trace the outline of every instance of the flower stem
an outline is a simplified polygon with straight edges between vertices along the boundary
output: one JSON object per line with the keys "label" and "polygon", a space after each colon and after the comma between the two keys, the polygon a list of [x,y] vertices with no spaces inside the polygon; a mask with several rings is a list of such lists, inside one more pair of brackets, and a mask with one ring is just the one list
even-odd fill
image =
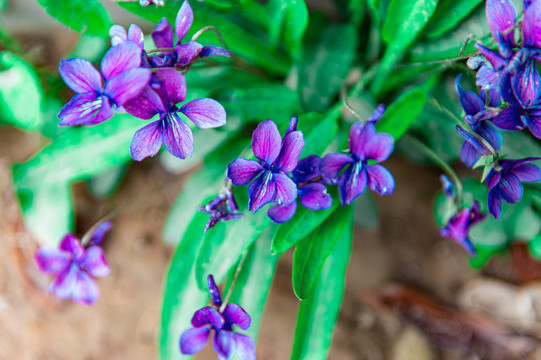
{"label": "flower stem", "polygon": [[199,30],[192,36],[191,41],[195,41],[200,36],[204,33],[208,31],[213,31],[217,36],[221,43],[223,48],[226,48],[226,45],[223,39],[223,38],[219,32],[214,26],[210,25],[204,27]]}
{"label": "flower stem", "polygon": [[237,266],[237,268],[234,277],[230,286],[228,290],[228,292],[221,306],[220,307],[219,312],[222,313],[227,305],[230,298],[237,279],[239,275],[242,268],[242,266],[247,256],[248,252],[249,251],[245,251]]}
{"label": "flower stem", "polygon": [[173,52],[175,51],[174,48],[155,48],[157,49],[152,49],[145,52],[148,54],[156,53],[167,52]]}

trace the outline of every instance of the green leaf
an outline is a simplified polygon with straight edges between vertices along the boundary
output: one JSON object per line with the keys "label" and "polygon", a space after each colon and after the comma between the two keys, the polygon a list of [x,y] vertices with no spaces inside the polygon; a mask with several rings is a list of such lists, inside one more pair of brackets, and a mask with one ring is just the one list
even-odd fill
{"label": "green leaf", "polygon": [[479,269],[485,265],[494,255],[504,252],[506,249],[506,247],[496,247],[476,246],[477,256],[470,258],[470,265],[475,269]]}
{"label": "green leaf", "polygon": [[528,243],[531,254],[538,259],[541,259],[541,232],[540,232]]}
{"label": "green leaf", "polygon": [[352,240],[351,231],[343,231],[342,236],[327,259],[322,269],[312,292],[308,298],[300,303],[298,319],[291,359],[296,360],[327,360],[328,351],[332,340],[332,336],[342,301],[345,283],[345,277],[351,249]]}
{"label": "green leaf", "polygon": [[72,0],[68,1],[62,0],[37,0],[46,10],[51,16],[78,32],[94,35],[99,35],[107,38],[109,30],[112,24],[108,13],[104,6],[97,0]]}
{"label": "green leaf", "polygon": [[302,41],[308,25],[308,10],[304,0],[270,0],[267,5],[271,10],[272,16],[269,31],[269,42],[275,47],[279,47],[281,38],[286,48],[293,58],[297,59],[301,57],[302,53]]}
{"label": "green leaf", "polygon": [[310,294],[317,280],[319,274],[327,258],[333,249],[336,243],[343,234],[351,240],[351,236],[353,207],[347,206],[338,209],[316,229],[300,242],[296,246],[294,254],[292,275],[293,289],[297,297],[302,300],[307,298]]}
{"label": "green leaf", "polygon": [[179,338],[183,331],[192,327],[190,321],[195,311],[207,304],[208,300],[208,293],[199,289],[196,283],[194,269],[195,257],[201,244],[202,230],[207,220],[207,214],[197,213],[186,232],[186,235],[178,246],[171,260],[164,282],[164,290],[162,299],[161,322],[159,340],[159,360],[166,360],[179,358]]}
{"label": "green leaf", "polygon": [[301,159],[312,154],[322,155],[325,150],[332,142],[335,138],[338,131],[338,122],[340,115],[340,111],[332,111],[332,110],[323,115],[318,113],[306,113],[299,116],[298,129],[304,132],[304,137],[305,145],[299,158]]}
{"label": "green leaf", "polygon": [[483,2],[483,0],[441,0],[441,1],[426,27],[425,32],[428,38],[436,38],[451,30],[464,20],[473,10]]}
{"label": "green leaf", "polygon": [[378,209],[374,201],[372,193],[366,192],[354,201],[354,221],[355,225],[365,229],[372,229],[376,228],[379,223],[379,214]]}
{"label": "green leaf", "polygon": [[57,247],[65,234],[69,231],[73,231],[74,211],[72,197],[69,184],[65,182],[59,182],[46,187],[42,187],[26,189],[17,189],[17,192],[26,226],[38,241],[43,245],[48,245]]}
{"label": "green leaf", "polygon": [[313,18],[308,31],[306,41],[307,47],[302,59],[298,64],[299,80],[299,89],[301,100],[305,108],[311,111],[322,111],[326,109],[332,104],[353,64],[358,40],[358,32],[352,24],[326,24],[317,18]]}
{"label": "green leaf", "polygon": [[102,173],[98,174],[91,179],[88,183],[88,187],[90,191],[94,196],[99,197],[106,197],[112,194],[118,187],[126,172],[127,168],[126,166],[114,166],[107,170]]}
{"label": "green leaf", "polygon": [[39,129],[43,122],[42,108],[43,94],[42,88],[36,73],[32,67],[24,60],[8,52],[5,51],[0,53],[0,121],[8,123],[30,131]]}
{"label": "green leaf", "polygon": [[419,88],[413,88],[400,96],[397,100],[392,103],[386,111],[380,121],[378,121],[377,126],[378,131],[390,134],[397,140],[406,132],[416,119],[422,112],[427,100],[426,93]]}
{"label": "green leaf", "polygon": [[135,131],[146,123],[135,119],[129,115],[117,115],[107,122],[93,127],[73,128],[57,138],[32,158],[24,163],[13,166],[14,177],[16,186],[20,188],[32,188],[59,183],[88,179],[110,168],[127,162],[131,159],[129,151],[129,145]]}

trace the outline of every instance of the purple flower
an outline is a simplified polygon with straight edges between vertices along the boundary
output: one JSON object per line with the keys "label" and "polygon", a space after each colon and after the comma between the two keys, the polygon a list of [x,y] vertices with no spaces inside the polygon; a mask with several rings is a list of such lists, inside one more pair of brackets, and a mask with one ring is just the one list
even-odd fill
{"label": "purple flower", "polygon": [[523,187],[521,183],[526,182],[536,182],[541,180],[541,170],[535,165],[527,162],[539,160],[541,158],[526,158],[518,160],[500,160],[498,166],[492,169],[486,179],[488,187],[488,205],[489,211],[495,218],[499,218],[501,214],[502,203],[502,199],[508,203],[512,204],[522,199],[523,193]]}
{"label": "purple flower", "polygon": [[91,277],[102,277],[109,274],[110,269],[106,262],[102,249],[98,246],[103,240],[105,234],[111,227],[111,222],[105,222],[98,227],[91,236],[89,241],[88,248],[83,247],[77,238],[69,233],[64,237],[58,248],[48,246],[44,246],[38,249],[34,256],[35,263],[40,271],[49,275],[57,275],[49,287],[48,291],[60,299],[72,298],[74,302],[87,305],[93,304],[99,296],[99,290],[95,282]]}
{"label": "purple flower", "polygon": [[442,188],[444,193],[447,198],[451,199],[455,198],[456,194],[454,183],[450,180],[448,176],[447,176],[443,174],[440,176],[440,180],[442,184]]}
{"label": "purple flower", "polygon": [[127,41],[133,41],[136,45],[142,49],[144,49],[144,36],[142,31],[139,26],[135,24],[131,24],[127,33],[125,28],[120,25],[112,25],[109,31],[109,35],[111,38],[111,44],[114,46]]}
{"label": "purple flower", "polygon": [[176,104],[185,100],[186,94],[186,85],[184,75],[173,69],[160,69],[153,74],[149,87],[145,87],[137,97],[126,103],[124,107],[127,112],[141,119],[151,119],[154,115],[159,114],[159,119],[145,126],[136,132],[130,146],[130,152],[133,159],[139,161],[149,156],[154,156],[160,149],[163,144],[172,155],[182,159],[193,154],[193,135],[189,127],[178,113],[182,113],[196,125],[203,129],[218,127],[226,124],[226,113],[224,108],[215,100],[208,98],[203,98],[190,101],[178,108]]}
{"label": "purple flower", "polygon": [[479,206],[479,202],[476,200],[471,208],[465,208],[459,213],[453,215],[445,226],[440,229],[441,236],[452,239],[466,250],[472,256],[476,256],[476,252],[472,241],[469,239],[468,234],[470,227],[482,220],[486,217],[486,214],[480,214]]}
{"label": "purple flower", "polygon": [[[293,180],[297,185],[297,196],[300,200],[301,204],[308,209],[313,210],[327,209],[331,207],[332,203],[332,198],[327,192],[324,183],[326,179],[321,176],[320,169],[321,158],[316,155],[311,155],[300,160],[297,166],[293,171]],[[297,207],[297,202],[293,201],[290,205],[282,206],[277,204],[269,208],[268,215],[271,220],[277,223],[281,223],[289,221],[295,214]]]}
{"label": "purple flower", "polygon": [[197,206],[198,210],[211,215],[211,216],[206,225],[204,230],[205,234],[208,230],[216,225],[218,221],[225,221],[239,219],[243,217],[243,214],[239,213],[239,210],[230,188],[224,188],[214,199],[204,206]]}
{"label": "purple flower", "polygon": [[304,139],[301,131],[295,130],[297,118],[293,116],[283,141],[276,125],[272,120],[267,120],[259,124],[253,133],[252,148],[255,156],[259,161],[238,158],[228,165],[227,177],[237,186],[244,185],[251,183],[248,190],[249,194],[249,210],[254,213],[268,203],[277,203],[283,206],[291,205],[297,197],[297,187],[294,181],[287,175],[297,167],[299,156],[304,146]]}
{"label": "purple flower", "polygon": [[[377,134],[374,122],[363,123],[359,122],[350,127],[349,142],[349,154],[338,153],[326,155],[321,161],[320,170],[323,175],[337,184],[342,205],[349,204],[364,192],[367,187],[381,195],[393,194],[395,186],[394,178],[386,168],[378,164],[368,164],[369,159],[378,162],[387,160],[394,148],[394,140],[391,135],[383,133]],[[344,168],[345,172],[341,173]]]}
{"label": "purple flower", "polygon": [[[242,360],[255,360],[255,347],[253,339],[251,337],[237,333],[233,331],[233,324],[244,330],[248,329],[251,323],[251,318],[238,304],[230,303],[221,311],[209,306],[203,308],[196,311],[191,321],[193,328],[184,331],[180,338],[179,344],[181,353],[185,355],[191,355],[200,351],[207,343],[211,331],[215,329],[215,335],[212,342],[213,347],[217,354],[220,360],[226,360],[234,358],[235,353]],[[211,274],[207,280],[209,290],[213,304],[218,307],[222,305],[221,297],[218,289]]]}
{"label": "purple flower", "polygon": [[106,81],[102,86],[102,78],[99,72],[87,60],[76,58],[61,61],[59,68],[59,73],[67,85],[74,91],[78,93],[60,110],[58,116],[61,120],[59,125],[63,126],[80,125],[94,125],[109,119],[113,116],[112,106],[120,107],[133,97],[137,96],[150,80],[151,74],[149,69],[140,68],[142,50],[133,41],[126,41],[112,47],[106,54],[101,63],[101,73]]}

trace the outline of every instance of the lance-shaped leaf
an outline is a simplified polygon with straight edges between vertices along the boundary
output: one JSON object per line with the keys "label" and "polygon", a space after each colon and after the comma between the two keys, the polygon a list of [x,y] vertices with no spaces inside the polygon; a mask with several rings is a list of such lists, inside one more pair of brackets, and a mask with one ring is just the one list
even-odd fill
{"label": "lance-shaped leaf", "polygon": [[270,0],[267,4],[271,11],[272,15],[272,19],[270,23],[269,34],[269,41],[273,46],[278,47],[282,39],[283,44],[292,57],[298,59],[302,53],[302,42],[304,34],[308,25],[308,10],[304,0]]}
{"label": "lance-shaped leaf", "polygon": [[388,107],[382,118],[378,121],[377,126],[378,131],[390,134],[397,140],[407,131],[414,121],[421,113],[427,101],[426,93],[421,88],[413,88],[402,95]]}
{"label": "lance-shaped leaf", "polygon": [[440,36],[451,30],[455,27],[482,3],[485,1],[480,0],[440,0],[440,1],[434,13],[426,27],[426,31],[425,32],[428,37],[432,39]]}

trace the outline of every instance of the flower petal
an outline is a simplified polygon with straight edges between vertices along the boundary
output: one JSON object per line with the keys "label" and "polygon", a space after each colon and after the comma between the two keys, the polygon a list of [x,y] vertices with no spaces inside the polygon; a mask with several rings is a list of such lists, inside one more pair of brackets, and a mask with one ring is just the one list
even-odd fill
{"label": "flower petal", "polygon": [[212,343],[213,347],[219,358],[219,360],[226,360],[230,359],[234,353],[235,349],[235,344],[232,331],[221,330],[216,332],[215,336]]}
{"label": "flower petal", "polygon": [[43,246],[38,249],[34,255],[34,261],[40,272],[50,275],[56,274],[63,271],[71,263],[71,259],[67,255],[65,252],[53,247],[47,246]]}
{"label": "flower petal", "polygon": [[499,218],[501,214],[502,202],[502,198],[500,194],[497,190],[497,189],[494,188],[488,191],[488,208],[490,213],[497,219]]}
{"label": "flower petal", "polygon": [[514,175],[518,178],[520,182],[536,182],[541,180],[541,172],[540,168],[533,164],[526,163],[518,166],[514,167],[512,171]]}
{"label": "flower petal", "polygon": [[455,83],[456,90],[458,94],[460,104],[464,110],[467,115],[474,115],[485,110],[485,105],[482,99],[476,94],[470,91],[463,90],[463,89],[460,85],[460,81],[463,75],[461,74],[457,76]]}
{"label": "flower petal", "polygon": [[60,110],[58,117],[61,121],[58,126],[90,125],[94,125],[107,120],[113,116],[113,112],[109,101],[107,97],[98,95],[94,93],[86,93],[84,94],[77,94]]}
{"label": "flower petal", "polygon": [[204,348],[208,341],[210,329],[206,327],[199,328],[192,328],[187,330],[183,332],[180,338],[179,343],[180,350],[183,355],[192,355],[198,352]]}
{"label": "flower petal", "polygon": [[134,135],[130,147],[130,153],[132,158],[137,161],[140,161],[147,157],[151,157],[157,154],[163,144],[163,136],[162,119],[151,123],[138,130]]}
{"label": "flower petal", "polygon": [[460,157],[463,162],[466,166],[471,167],[478,161],[481,156],[482,155],[480,151],[469,142],[465,141],[462,146],[461,151]]}
{"label": "flower petal", "polygon": [[526,121],[527,125],[531,132],[536,138],[541,139],[541,108],[537,108],[529,112],[528,115],[522,118]]}
{"label": "flower petal", "polygon": [[169,48],[173,47],[173,28],[164,16],[158,23],[152,32],[152,37],[154,44],[157,48]]}
{"label": "flower petal", "polygon": [[78,239],[73,235],[71,233],[67,233],[62,240],[59,246],[60,249],[65,251],[71,254],[73,260],[77,261],[83,258],[85,254],[85,250]]}
{"label": "flower petal", "polygon": [[143,33],[141,29],[138,25],[134,24],[131,24],[128,30],[128,32],[127,39],[134,42],[136,45],[142,49],[144,48],[144,37]]}
{"label": "flower petal", "polygon": [[497,191],[505,201],[512,204],[518,201],[522,198],[523,194],[523,187],[520,182],[518,178],[512,174],[506,174],[502,175],[498,184],[493,190]]}
{"label": "flower petal", "polygon": [[333,180],[337,178],[340,172],[343,168],[349,164],[354,162],[353,158],[348,155],[340,153],[333,154],[328,154],[321,160],[320,169],[322,175]]}
{"label": "flower petal", "polygon": [[367,121],[369,122],[373,122],[375,123],[380,120],[386,110],[386,106],[383,104],[379,104],[376,109],[370,116]]}
{"label": "flower petal", "polygon": [[187,91],[185,78],[183,74],[176,70],[172,69],[159,69],[154,75],[153,79],[157,80],[157,85],[152,85],[153,87],[162,98],[165,105],[171,107],[176,105],[176,104],[185,100]]}
{"label": "flower petal", "polygon": [[254,341],[251,337],[244,335],[236,333],[232,333],[233,339],[235,343],[235,349],[236,353],[241,360],[256,360],[255,346]]}
{"label": "flower petal", "polygon": [[91,235],[89,240],[88,242],[88,246],[99,245],[103,242],[104,237],[109,230],[110,230],[112,226],[112,222],[110,221],[105,221],[96,228]]}
{"label": "flower petal", "polygon": [[226,112],[222,105],[210,98],[202,98],[187,102],[178,110],[183,113],[197,126],[202,129],[215,128],[226,124]]}
{"label": "flower petal", "polygon": [[165,108],[161,98],[156,91],[149,86],[145,86],[139,95],[124,103],[123,108],[130,114],[138,118],[143,119],[150,119],[159,113],[164,113],[167,111]]}
{"label": "flower petal", "polygon": [[524,17],[522,25],[523,36],[524,38],[523,46],[528,47],[541,48],[541,1],[533,1],[527,8],[524,13]]}
{"label": "flower petal", "polygon": [[273,200],[271,201],[277,203],[280,205],[288,205],[295,201],[297,197],[297,187],[291,178],[285,174],[281,173],[274,173],[274,180],[276,184],[276,192]]}
{"label": "flower petal", "polygon": [[[497,33],[504,33],[515,25],[516,11],[514,5],[508,0],[487,0],[486,5],[486,12],[489,25],[492,34],[495,39],[497,39]],[[512,31],[502,37],[507,45],[512,47],[514,44],[514,32]]]}
{"label": "flower petal", "polygon": [[478,124],[478,126],[474,131],[487,141],[495,150],[499,150],[501,146],[502,142],[502,135],[498,130],[491,122],[487,121],[483,121]]}
{"label": "flower petal", "polygon": [[126,30],[123,26],[115,24],[116,25],[112,25],[109,31],[109,35],[111,38],[111,45],[114,46],[126,41],[127,41],[127,34]]}
{"label": "flower petal", "polygon": [[73,286],[72,298],[74,302],[86,305],[91,305],[98,299],[99,295],[99,289],[97,285],[93,279],[88,275],[84,272],[79,271],[77,275],[76,281],[74,287]]}
{"label": "flower petal", "polygon": [[368,185],[371,190],[376,192],[380,195],[388,195],[393,193],[395,188],[395,182],[393,177],[391,173],[384,167],[378,164],[372,165],[366,165],[365,167],[368,177]]}
{"label": "flower petal", "polygon": [[353,166],[348,167],[344,173],[340,176],[338,184],[338,188],[341,201],[342,205],[348,205],[365,191],[367,185],[368,179],[367,175],[365,170],[360,162],[356,162]]}
{"label": "flower petal", "polygon": [[293,171],[297,166],[298,160],[303,148],[305,144],[302,131],[293,131],[286,135],[283,141],[279,155],[275,162],[275,167],[282,170],[286,173]]}
{"label": "flower petal", "polygon": [[207,280],[207,287],[209,291],[211,298],[212,303],[216,306],[218,306],[218,307],[222,305],[222,301],[220,293],[220,291],[215,283],[213,275],[208,275]]}
{"label": "flower petal", "polygon": [[320,165],[322,160],[319,156],[315,155],[310,155],[298,161],[297,167],[292,171],[293,179],[296,183],[300,183],[309,181],[315,178],[320,175]]}
{"label": "flower petal", "polygon": [[240,158],[238,158],[228,165],[227,177],[231,180],[234,185],[238,186],[245,185],[249,183],[263,171],[265,170],[257,161]]}
{"label": "flower petal", "polygon": [[332,204],[332,197],[326,192],[326,188],[323,184],[317,183],[311,183],[303,186],[298,189],[298,193],[303,206],[311,210],[328,209]]}
{"label": "flower petal", "polygon": [[78,93],[101,93],[102,81],[100,74],[89,61],[78,58],[74,58],[67,60],[60,60],[59,72],[66,85],[74,91]]}
{"label": "flower petal", "polygon": [[517,131],[522,130],[525,126],[525,125],[521,117],[524,113],[523,109],[518,106],[511,106],[500,111],[498,115],[493,119],[493,123],[499,128],[504,130]]}
{"label": "flower petal", "polygon": [[184,44],[176,45],[175,50],[177,57],[177,59],[174,65],[182,67],[187,65],[194,61],[199,55],[204,47],[200,43],[193,41]]}
{"label": "flower petal", "polygon": [[276,191],[276,183],[273,174],[270,170],[263,173],[250,184],[248,189],[249,197],[249,210],[254,213],[262,207],[267,204],[273,201]]}
{"label": "flower petal", "polygon": [[266,162],[270,165],[274,162],[280,153],[282,140],[276,124],[270,119],[259,124],[257,128],[254,130],[252,138],[252,147],[254,154],[257,158]]}
{"label": "flower petal", "polygon": [[225,324],[225,320],[223,316],[215,309],[211,307],[207,306],[196,311],[193,316],[191,322],[194,327],[198,328],[207,325],[211,325],[214,329],[218,330],[222,328]]}
{"label": "flower petal", "polygon": [[242,330],[246,330],[250,327],[251,321],[251,317],[247,314],[243,308],[238,305],[233,303],[229,303],[226,307],[222,314],[225,319],[226,323],[230,325],[235,325],[239,326]]}
{"label": "flower petal", "polygon": [[101,72],[104,78],[107,80],[120,73],[126,70],[139,67],[141,64],[142,49],[135,43],[130,41],[126,41],[112,47],[108,50],[101,62]]}
{"label": "flower petal", "polygon": [[150,69],[144,68],[134,68],[122,72],[112,77],[106,82],[104,92],[106,94],[114,101],[117,106],[123,106],[124,103],[140,94],[143,89],[149,82],[151,77],[151,73]]}
{"label": "flower petal", "polygon": [[110,273],[110,269],[105,259],[102,249],[98,246],[92,246],[86,250],[86,254],[85,258],[81,261],[80,266],[89,274],[94,277],[102,277],[107,275]]}
{"label": "flower petal", "polygon": [[192,25],[193,21],[193,11],[188,1],[185,0],[178,12],[175,22],[175,32],[178,39],[177,43],[179,43],[183,38],[189,30]]}
{"label": "flower petal", "polygon": [[71,297],[74,288],[77,280],[78,270],[76,265],[72,264],[69,268],[67,268],[58,275],[53,281],[48,288],[48,292],[54,294],[57,298],[62,299],[66,299]]}
{"label": "flower petal", "polygon": [[529,59],[526,64],[520,67],[512,81],[513,91],[517,99],[521,104],[523,108],[528,108],[537,101],[541,93],[540,82],[541,84],[541,78],[535,67],[535,63],[533,59]]}
{"label": "flower petal", "polygon": [[204,46],[199,54],[200,59],[201,58],[213,56],[221,56],[230,57],[233,55],[231,51],[217,46]]}
{"label": "flower petal", "polygon": [[[502,70],[506,65],[506,59],[502,57],[499,53],[492,50],[486,47],[482,44],[481,43],[477,43],[474,45],[481,53],[490,63],[495,70],[498,71]],[[497,84],[494,85],[497,86]]]}
{"label": "flower petal", "polygon": [[289,205],[285,206],[281,206],[277,204],[269,208],[267,215],[273,222],[278,223],[283,223],[289,221],[294,215],[296,211],[297,205],[296,200]]}
{"label": "flower petal", "polygon": [[163,122],[163,141],[167,150],[173,155],[181,159],[185,159],[187,155],[192,156],[193,152],[193,137],[192,132],[188,125],[181,119],[180,119],[176,113],[168,113]]}

